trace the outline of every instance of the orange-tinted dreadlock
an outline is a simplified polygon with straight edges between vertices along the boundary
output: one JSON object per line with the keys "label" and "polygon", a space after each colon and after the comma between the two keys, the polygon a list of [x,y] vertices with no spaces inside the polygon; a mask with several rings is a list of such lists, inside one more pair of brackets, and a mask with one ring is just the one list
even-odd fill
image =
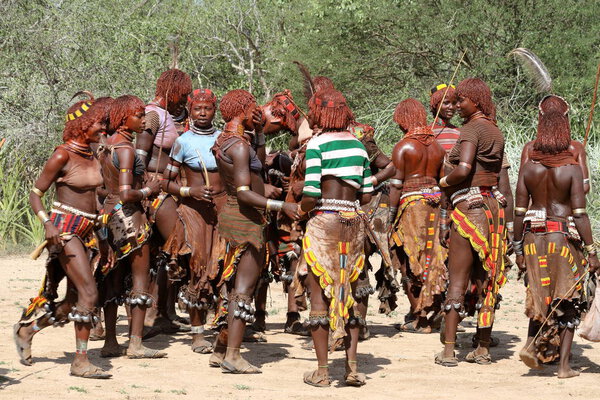
{"label": "orange-tinted dreadlock", "polygon": [[300,112],[294,102],[291,92],[288,89],[275,95],[270,103],[273,116],[281,118],[285,126],[293,132],[297,132],[298,128],[298,120],[300,117]]}
{"label": "orange-tinted dreadlock", "polygon": [[539,118],[537,132],[537,137],[533,145],[534,150],[540,151],[546,153],[555,154],[567,150],[571,142],[571,136],[569,119],[567,114],[569,109],[568,103],[560,97],[556,96],[547,96],[539,103]]}
{"label": "orange-tinted dreadlock", "polygon": [[109,114],[110,125],[108,129],[112,132],[116,132],[119,128],[123,128],[128,117],[140,111],[145,109],[145,103],[139,98],[132,95],[124,95],[115,99],[112,103]]}
{"label": "orange-tinted dreadlock", "polygon": [[317,91],[309,103],[309,116],[315,126],[325,131],[342,130],[346,130],[351,122],[354,120],[354,115],[348,106],[345,98],[342,93],[332,88]]}
{"label": "orange-tinted dreadlock", "polygon": [[466,97],[476,104],[481,112],[490,119],[494,121],[496,120],[496,111],[495,106],[492,100],[492,94],[490,89],[484,81],[478,78],[467,78],[459,83],[455,92],[458,97]]}
{"label": "orange-tinted dreadlock", "polygon": [[[430,101],[430,109],[431,113],[435,116],[441,101],[444,96],[444,93],[446,93],[445,99],[453,102],[456,101],[456,95],[454,87],[444,87],[443,89],[437,90],[431,94]],[[447,88],[447,93],[445,92]]]}
{"label": "orange-tinted dreadlock", "polygon": [[69,140],[84,141],[87,130],[95,123],[101,121],[107,122],[107,109],[101,106],[97,106],[93,96],[91,93],[85,92],[78,92],[74,97],[82,93],[88,94],[89,99],[79,101],[74,104],[67,110],[67,114],[72,114],[79,110],[81,110],[83,106],[91,103],[90,107],[78,117],[72,120],[67,120],[63,133],[63,141],[65,142]]}
{"label": "orange-tinted dreadlock", "polygon": [[413,98],[409,98],[404,100],[398,104],[395,110],[393,118],[396,123],[400,126],[402,130],[409,132],[415,128],[425,126],[427,125],[427,117],[425,108],[420,102]]}
{"label": "orange-tinted dreadlock", "polygon": [[221,114],[225,122],[229,122],[235,117],[246,112],[249,108],[251,106],[256,103],[255,97],[250,93],[241,89],[236,89],[225,94],[221,100],[219,107]]}
{"label": "orange-tinted dreadlock", "polygon": [[187,96],[192,90],[192,82],[190,76],[186,73],[178,69],[170,69],[161,74],[157,81],[155,95],[164,99],[170,104],[178,103],[183,96]]}
{"label": "orange-tinted dreadlock", "polygon": [[217,102],[217,98],[215,94],[209,89],[195,89],[188,98],[187,106],[189,110],[194,102],[207,102],[212,103],[215,107]]}
{"label": "orange-tinted dreadlock", "polygon": [[325,76],[317,76],[312,79],[312,82],[315,92],[316,93],[322,90],[329,89],[335,89],[333,82],[331,79]]}

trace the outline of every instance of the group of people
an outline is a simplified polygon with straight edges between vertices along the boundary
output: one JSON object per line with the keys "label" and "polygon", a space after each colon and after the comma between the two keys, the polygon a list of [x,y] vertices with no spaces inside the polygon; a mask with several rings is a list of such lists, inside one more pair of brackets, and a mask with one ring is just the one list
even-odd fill
{"label": "group of people", "polygon": [[[283,283],[288,297],[286,333],[312,336],[318,367],[304,374],[304,382],[317,387],[330,386],[328,350],[346,349],[345,384],[362,387],[367,380],[357,367],[357,341],[369,338],[366,316],[369,296],[376,291],[369,280],[370,256],[379,252],[382,262],[375,274],[380,312],[388,314],[397,307],[397,293],[403,288],[411,306],[399,330],[422,333],[440,332],[443,350],[435,356],[435,364],[456,367],[455,345],[462,318],[477,315],[477,329],[466,362],[491,364],[490,348],[499,342],[491,333],[513,251],[527,283],[526,315],[530,318],[529,338],[519,356],[531,369],[559,359],[559,378],[577,375],[568,365],[573,334],[590,300],[582,279],[599,267],[584,198],[590,187],[584,147],[571,139],[567,101],[556,95],[545,96],[540,103],[537,138],[524,147],[514,201],[510,185],[503,133],[498,129],[490,88],[479,78],[468,78],[455,86],[442,84],[432,88],[429,106],[435,123],[428,123],[426,107],[412,97],[397,104],[393,117],[401,132],[390,158],[376,144],[373,128],[356,120],[344,96],[328,77],[305,75],[308,112],[304,113],[287,89],[262,106],[245,90],[231,90],[219,100],[210,89],[193,89],[189,75],[172,68],[158,77],[155,98],[147,104],[134,95],[94,98],[89,92],[67,110],[63,139],[48,160],[30,192],[30,204],[44,226],[48,256],[43,284],[15,326],[14,337],[22,364],[32,365],[32,337],[46,327],[74,322],[77,347],[70,374],[87,378],[109,378],[110,374],[88,361],[87,349],[89,337],[104,338],[102,357],[161,358],[167,353],[143,346],[142,337],[159,332],[188,329],[193,352],[210,354],[209,365],[230,373],[257,373],[261,371],[240,355],[243,340],[264,340],[267,288],[273,278]],[[117,306],[125,305],[129,319],[129,347],[119,345],[116,334]],[[290,132],[289,150],[266,152],[266,136]],[[42,197],[54,185],[56,194],[49,215]],[[208,323],[218,330],[213,344],[203,334]],[[58,284],[66,277],[66,296],[59,301]],[[459,128],[450,122],[457,110],[464,122]],[[218,106],[224,125],[221,129],[213,123]],[[189,319],[176,316],[175,303],[188,313]],[[310,302],[309,318],[302,322],[299,312],[306,309]]]}

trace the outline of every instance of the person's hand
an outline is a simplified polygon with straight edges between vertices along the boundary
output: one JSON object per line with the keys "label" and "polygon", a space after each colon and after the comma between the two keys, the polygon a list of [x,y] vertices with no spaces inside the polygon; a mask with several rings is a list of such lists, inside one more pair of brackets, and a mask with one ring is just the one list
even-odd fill
{"label": "person's hand", "polygon": [[55,226],[49,221],[44,224],[45,232],[45,238],[48,242],[48,246],[61,246],[62,244],[60,240],[60,233],[56,226]]}
{"label": "person's hand", "polygon": [[191,187],[190,192],[190,196],[195,199],[198,200],[202,201],[211,202],[212,201],[213,191],[212,187],[203,185],[198,185],[200,186],[195,186]]}
{"label": "person's hand", "polygon": [[282,209],[282,212],[288,217],[293,220],[297,220],[300,218],[299,211],[299,205],[295,203],[292,203],[284,202]]}
{"label": "person's hand", "polygon": [[443,247],[447,249],[448,247],[450,232],[449,226],[445,225],[440,225],[439,234],[439,239],[440,243]]}
{"label": "person's hand", "polygon": [[276,199],[280,197],[282,193],[282,189],[274,186],[270,184],[265,183],[264,186],[264,196],[267,198],[272,199]]}
{"label": "person's hand", "polygon": [[257,107],[253,110],[252,115],[252,122],[254,126],[256,135],[257,134],[261,132],[262,132],[263,126],[263,113],[261,107]]}
{"label": "person's hand", "polygon": [[283,191],[288,192],[289,190],[289,186],[290,178],[286,176],[283,176],[281,179],[282,184],[283,188]]}
{"label": "person's hand", "polygon": [[518,281],[526,272],[526,267],[524,263],[524,255],[522,254],[518,255],[516,255],[516,262],[517,266],[519,269],[519,271],[517,279]]}
{"label": "person's hand", "polygon": [[100,255],[99,261],[99,265],[103,267],[104,270],[108,270],[112,269],[113,265],[114,265],[115,261],[114,253],[108,244],[107,240],[100,240],[98,243]]}
{"label": "person's hand", "polygon": [[159,193],[161,188],[160,181],[154,176],[152,177],[146,181],[146,187],[148,187],[151,191],[151,195],[155,195]]}
{"label": "person's hand", "polygon": [[590,274],[597,273],[600,266],[600,262],[596,254],[592,254],[594,255],[588,255],[588,260],[589,270]]}

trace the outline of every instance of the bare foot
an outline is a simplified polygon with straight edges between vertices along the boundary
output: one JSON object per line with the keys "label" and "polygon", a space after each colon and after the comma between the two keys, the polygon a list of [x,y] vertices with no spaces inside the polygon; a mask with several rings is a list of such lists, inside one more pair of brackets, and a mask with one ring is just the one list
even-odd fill
{"label": "bare foot", "polygon": [[580,371],[576,371],[570,368],[569,368],[565,370],[564,371],[559,369],[558,374],[558,378],[561,379],[565,379],[575,377],[580,375]]}

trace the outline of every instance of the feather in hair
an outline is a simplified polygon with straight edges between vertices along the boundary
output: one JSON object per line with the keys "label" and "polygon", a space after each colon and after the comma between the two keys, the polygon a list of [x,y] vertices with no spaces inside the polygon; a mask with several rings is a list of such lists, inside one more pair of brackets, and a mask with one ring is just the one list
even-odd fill
{"label": "feather in hair", "polygon": [[293,61],[294,64],[296,64],[301,73],[303,77],[304,94],[307,102],[311,99],[315,92],[313,83],[312,78],[308,69],[306,66],[298,61]]}
{"label": "feather in hair", "polygon": [[552,85],[552,79],[546,67],[536,54],[525,48],[517,48],[508,53],[508,56],[514,56],[522,65],[530,76],[534,83],[536,88],[540,92],[550,92]]}
{"label": "feather in hair", "polygon": [[178,68],[179,52],[179,36],[172,36],[167,39],[169,40],[168,45],[170,50],[171,56],[171,63],[170,68],[172,69],[174,68]]}

